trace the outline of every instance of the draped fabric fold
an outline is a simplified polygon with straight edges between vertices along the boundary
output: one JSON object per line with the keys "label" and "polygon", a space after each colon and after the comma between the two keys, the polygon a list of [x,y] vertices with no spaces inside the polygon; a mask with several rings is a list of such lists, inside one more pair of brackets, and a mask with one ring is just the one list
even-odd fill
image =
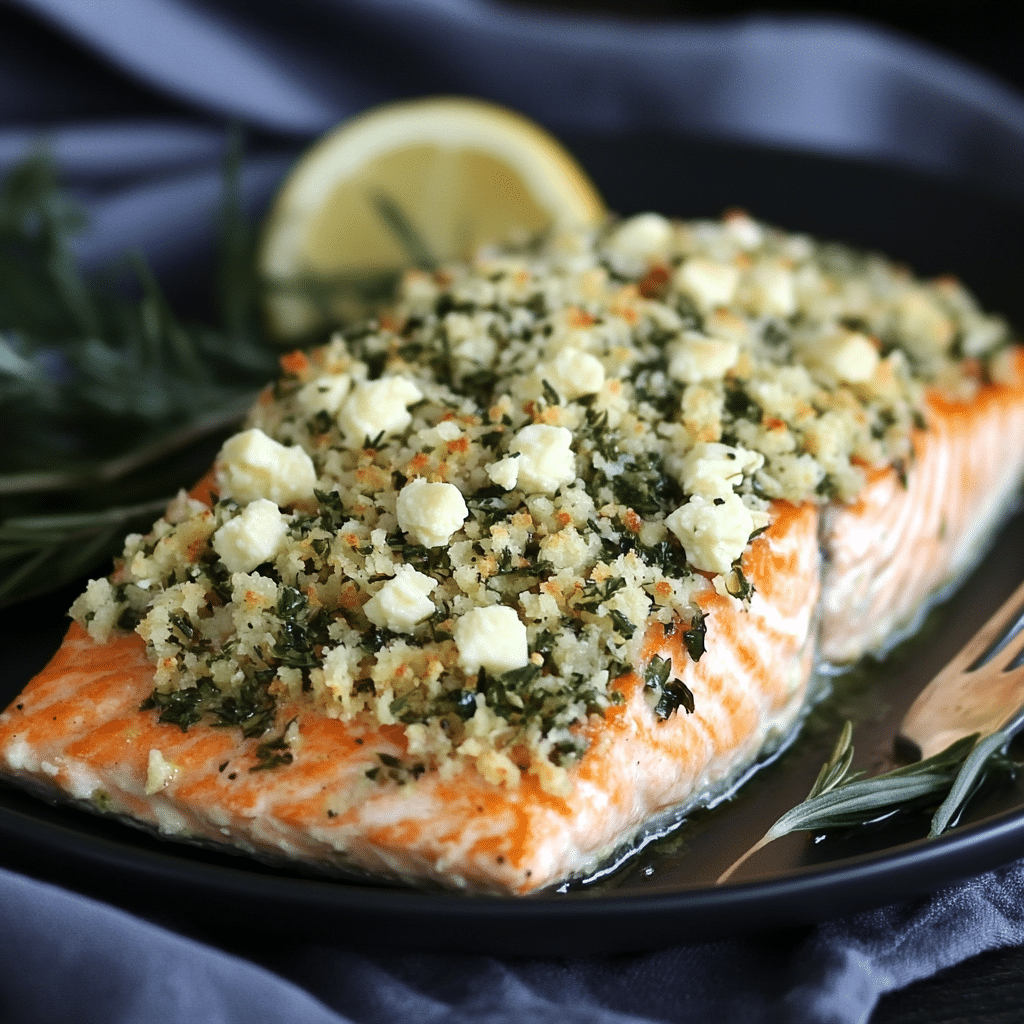
{"label": "draped fabric fold", "polygon": [[232,953],[192,940],[70,892],[0,870],[0,929],[8,950],[0,961],[0,1002],[8,1018],[24,1024],[65,1019],[71,1005],[78,1024],[293,1024],[373,1024],[385,1020],[395,1024],[519,1024],[523,1021],[557,1024],[701,1024],[712,1019],[728,1024],[851,1024],[866,1021],[880,996],[986,950],[1024,942],[1024,861],[927,898],[823,924],[816,929],[704,943],[629,955],[504,960],[480,954],[386,953],[360,950],[357,937],[340,932],[337,945],[307,942],[301,935],[281,937],[268,922],[267,936],[243,938]]}
{"label": "draped fabric fold", "polygon": [[[512,105],[558,131],[620,132],[645,127],[883,160],[972,179],[1024,201],[1024,97],[954,57],[881,28],[852,20],[762,16],[731,20],[643,24],[553,15],[474,0],[297,0],[283,21],[278,5],[189,0],[88,0],[12,0],[123,76],[208,119],[235,120],[284,137],[307,139],[371,104],[402,96],[435,92],[465,92]],[[50,67],[36,67],[35,75],[51,78]]]}

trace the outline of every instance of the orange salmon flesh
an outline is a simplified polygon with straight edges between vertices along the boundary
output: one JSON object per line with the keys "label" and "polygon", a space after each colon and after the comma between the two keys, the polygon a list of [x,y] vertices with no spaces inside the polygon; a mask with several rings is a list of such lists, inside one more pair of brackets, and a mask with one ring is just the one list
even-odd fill
{"label": "orange salmon flesh", "polygon": [[[121,632],[100,646],[74,625],[57,654],[0,718],[0,757],[6,776],[39,792],[131,819],[166,836],[213,842],[262,857],[477,891],[524,894],[594,870],[660,816],[677,815],[728,790],[764,750],[785,740],[802,717],[817,659],[850,663],[910,627],[931,595],[961,575],[977,557],[1016,491],[1024,466],[1024,444],[1007,449],[1001,439],[1024,435],[1024,360],[1017,358],[1017,383],[983,386],[968,404],[930,397],[926,429],[918,432],[904,478],[895,468],[874,472],[857,502],[846,506],[772,504],[770,527],[748,546],[741,566],[754,591],[748,606],[713,591],[703,595],[707,652],[695,663],[683,644],[682,631],[648,625],[640,664],[616,684],[625,699],[587,722],[589,748],[569,770],[571,787],[564,797],[544,791],[535,776],[524,772],[516,786],[491,785],[470,767],[447,779],[429,771],[410,785],[374,784],[365,775],[382,754],[402,758],[406,744],[400,727],[345,724],[294,702],[278,708],[278,729],[295,718],[301,738],[290,764],[257,771],[259,739],[243,739],[236,728],[192,727],[187,733],[138,708],[153,688],[153,670],[139,636]],[[642,669],[653,656],[670,658],[676,675],[692,691],[695,708],[658,719],[645,698]],[[147,786],[152,750],[161,754],[165,770],[159,787]]]}

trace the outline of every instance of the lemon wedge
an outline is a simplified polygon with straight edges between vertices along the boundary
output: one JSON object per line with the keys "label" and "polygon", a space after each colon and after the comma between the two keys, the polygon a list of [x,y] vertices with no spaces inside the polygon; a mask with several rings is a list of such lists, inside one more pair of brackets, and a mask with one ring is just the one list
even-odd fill
{"label": "lemon wedge", "polygon": [[294,339],[327,322],[352,320],[386,301],[400,272],[413,265],[425,269],[470,256],[479,245],[522,233],[530,235],[549,229],[597,223],[607,215],[602,200],[582,169],[551,136],[520,114],[481,101],[444,97],[385,105],[347,122],[327,134],[300,159],[280,190],[267,218],[258,255],[258,267],[269,286],[267,309],[271,331],[282,339]]}

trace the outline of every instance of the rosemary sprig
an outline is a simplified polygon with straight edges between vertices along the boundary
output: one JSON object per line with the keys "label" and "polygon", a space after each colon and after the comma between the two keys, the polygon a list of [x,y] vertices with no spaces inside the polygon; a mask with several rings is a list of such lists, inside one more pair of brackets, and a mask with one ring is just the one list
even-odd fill
{"label": "rosemary sprig", "polygon": [[235,136],[228,147],[217,296],[219,323],[185,323],[176,317],[142,258],[129,255],[119,272],[94,281],[77,267],[71,240],[85,218],[60,187],[53,163],[39,154],[16,166],[0,184],[0,606],[51,589],[87,572],[119,548],[124,530],[151,521],[178,487],[191,482],[205,466],[196,464],[195,445],[214,441],[242,416],[261,384],[274,373],[277,352],[262,328],[258,286],[252,258],[253,236],[242,215],[237,189],[240,140]]}
{"label": "rosemary sprig", "polygon": [[853,771],[852,725],[846,722],[830,757],[821,770],[806,799],[779,818],[762,839],[747,851],[720,876],[716,885],[728,880],[741,865],[770,842],[796,831],[824,832],[864,825],[923,801],[942,802],[933,818],[929,838],[938,836],[954,824],[990,769],[1015,767],[1004,754],[1012,736],[1012,730],[1003,730],[980,740],[977,734],[962,738],[930,758],[868,778],[860,771]]}

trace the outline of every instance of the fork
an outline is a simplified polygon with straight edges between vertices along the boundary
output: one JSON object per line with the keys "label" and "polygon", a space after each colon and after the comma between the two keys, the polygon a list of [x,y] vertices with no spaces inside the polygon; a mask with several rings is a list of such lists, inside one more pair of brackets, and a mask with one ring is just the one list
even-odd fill
{"label": "fork", "polygon": [[977,733],[982,738],[1001,731],[1011,735],[1024,725],[1024,664],[1017,664],[1024,647],[1024,586],[1023,582],[954,658],[921,692],[903,719],[897,741],[906,744],[923,759],[938,753],[957,740]]}

